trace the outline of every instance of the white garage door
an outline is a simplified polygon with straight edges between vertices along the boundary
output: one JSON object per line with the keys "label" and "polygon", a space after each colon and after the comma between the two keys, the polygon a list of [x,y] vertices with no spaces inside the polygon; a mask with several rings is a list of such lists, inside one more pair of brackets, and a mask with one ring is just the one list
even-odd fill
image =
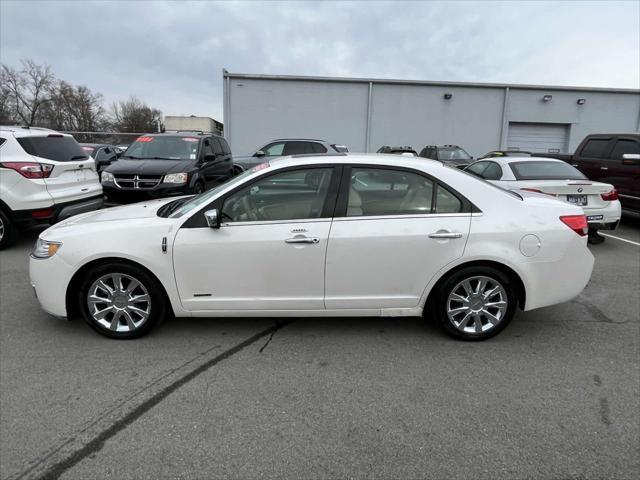
{"label": "white garage door", "polygon": [[551,124],[510,122],[509,125],[507,144],[508,149],[536,152],[553,153],[563,153],[567,151],[568,139],[568,124]]}

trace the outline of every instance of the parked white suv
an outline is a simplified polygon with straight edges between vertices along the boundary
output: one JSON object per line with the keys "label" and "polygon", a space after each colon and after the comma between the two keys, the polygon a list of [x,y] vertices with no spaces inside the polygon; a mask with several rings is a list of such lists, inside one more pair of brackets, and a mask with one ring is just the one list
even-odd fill
{"label": "parked white suv", "polygon": [[17,230],[36,224],[51,224],[76,214],[98,209],[103,206],[103,195],[94,161],[78,144],[72,136],[59,133],[52,130],[37,128],[0,126],[0,249],[7,247],[15,237]]}

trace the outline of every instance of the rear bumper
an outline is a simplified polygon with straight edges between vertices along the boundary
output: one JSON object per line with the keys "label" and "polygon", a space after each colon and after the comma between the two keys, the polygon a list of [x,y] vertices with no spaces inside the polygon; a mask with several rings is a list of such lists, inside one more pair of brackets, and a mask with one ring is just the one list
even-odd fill
{"label": "rear bumper", "polygon": [[525,311],[566,302],[578,296],[584,289],[590,280],[594,264],[594,257],[586,246],[587,238],[576,235],[574,240],[561,258],[550,261],[540,262],[531,262],[522,265],[522,269],[526,271],[525,281],[526,295]]}
{"label": "rear bumper", "polygon": [[40,209],[19,210],[12,212],[12,220],[15,225],[21,228],[25,228],[39,224],[52,224],[78,214],[100,209],[104,206],[102,193],[101,195],[63,203],[55,204],[49,207]]}
{"label": "rear bumper", "polygon": [[587,217],[588,224],[590,229],[607,229],[611,230],[616,229],[621,217],[621,205],[619,201],[612,201],[606,208],[583,208],[584,212]]}

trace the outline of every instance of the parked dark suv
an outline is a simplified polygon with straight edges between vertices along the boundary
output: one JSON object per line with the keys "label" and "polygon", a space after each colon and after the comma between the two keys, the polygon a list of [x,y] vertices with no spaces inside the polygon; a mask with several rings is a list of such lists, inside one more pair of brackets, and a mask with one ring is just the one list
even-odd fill
{"label": "parked dark suv", "polygon": [[441,161],[447,165],[462,169],[472,163],[473,157],[460,147],[456,145],[446,145],[440,146],[432,145],[428,145],[421,150],[419,156],[422,157]]}
{"label": "parked dark suv", "polygon": [[197,194],[230,178],[234,172],[230,149],[225,139],[214,135],[195,132],[181,132],[177,133],[151,134],[138,137],[122,155],[119,160],[108,167],[101,173],[101,182],[108,199],[119,201],[126,198],[155,197],[186,194]]}

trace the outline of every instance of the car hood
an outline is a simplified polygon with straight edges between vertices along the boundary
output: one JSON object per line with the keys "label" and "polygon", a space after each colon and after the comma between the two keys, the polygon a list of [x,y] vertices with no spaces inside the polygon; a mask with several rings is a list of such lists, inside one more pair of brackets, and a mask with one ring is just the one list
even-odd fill
{"label": "car hood", "polygon": [[108,167],[104,170],[113,174],[137,174],[160,175],[175,173],[187,172],[195,166],[195,160],[140,160],[120,159]]}
{"label": "car hood", "polygon": [[49,228],[47,231],[52,231],[73,226],[84,226],[85,224],[129,220],[140,220],[146,218],[157,216],[157,212],[160,207],[181,197],[171,197],[142,202],[133,204],[114,207],[98,210],[77,215],[56,224]]}

